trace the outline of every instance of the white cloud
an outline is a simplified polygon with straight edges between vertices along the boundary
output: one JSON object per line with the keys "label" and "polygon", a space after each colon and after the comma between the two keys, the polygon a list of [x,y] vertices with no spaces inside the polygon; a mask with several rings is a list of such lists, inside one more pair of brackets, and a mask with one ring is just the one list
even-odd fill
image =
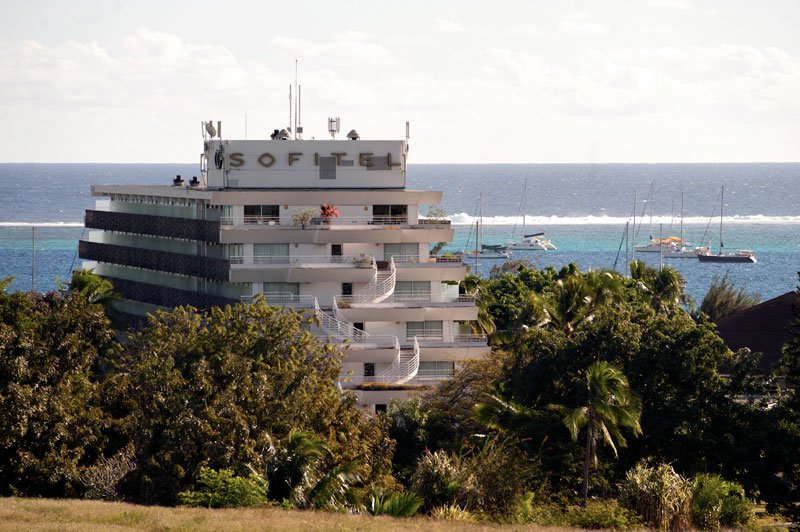
{"label": "white cloud", "polygon": [[518,26],[514,26],[505,31],[510,35],[518,35],[537,36],[541,36],[550,33],[542,27],[529,24],[523,24]]}
{"label": "white cloud", "polygon": [[687,10],[694,9],[694,4],[689,0],[647,0],[647,4],[653,7],[660,8]]}
{"label": "white cloud", "polygon": [[454,20],[436,19],[434,26],[435,31],[443,33],[458,33],[466,31],[462,24]]}
{"label": "white cloud", "polygon": [[277,52],[285,54],[289,57],[302,57],[308,59],[324,57],[327,62],[341,64],[350,64],[366,61],[377,64],[389,60],[392,56],[383,45],[376,43],[376,37],[365,33],[357,32],[347,32],[334,35],[330,41],[317,42],[293,37],[277,36],[271,40],[271,47]]}
{"label": "white cloud", "polygon": [[590,36],[595,35],[604,35],[610,32],[607,27],[593,20],[593,16],[585,12],[575,12],[567,15],[558,26],[558,30],[562,33],[575,36],[585,35]]}

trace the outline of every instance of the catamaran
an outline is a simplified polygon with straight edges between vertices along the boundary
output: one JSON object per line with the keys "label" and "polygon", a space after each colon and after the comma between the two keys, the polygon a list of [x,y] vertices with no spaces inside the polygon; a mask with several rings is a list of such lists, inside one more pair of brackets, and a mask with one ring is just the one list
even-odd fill
{"label": "catamaran", "polygon": [[503,245],[491,245],[483,243],[482,197],[482,192],[479,197],[479,218],[476,222],[475,237],[475,249],[471,250],[467,249],[462,251],[462,258],[463,262],[468,264],[472,261],[479,259],[500,259],[504,260],[509,258],[511,254]]}
{"label": "catamaran", "polygon": [[[522,230],[523,236],[522,240],[514,240],[513,238],[516,228],[516,221],[512,234],[512,238],[505,241],[505,248],[508,250],[526,250],[530,251],[543,250],[557,250],[557,248],[549,239],[539,238],[544,236],[544,232],[539,232],[531,234],[525,234],[525,215],[523,214]],[[519,217],[522,207],[526,197],[527,185],[527,179],[526,179],[518,210],[517,217]]]}

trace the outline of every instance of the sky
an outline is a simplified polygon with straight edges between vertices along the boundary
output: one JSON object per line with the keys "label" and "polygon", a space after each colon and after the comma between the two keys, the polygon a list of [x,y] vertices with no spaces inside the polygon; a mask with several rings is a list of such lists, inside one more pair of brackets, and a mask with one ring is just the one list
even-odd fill
{"label": "sky", "polygon": [[0,162],[194,162],[202,150],[200,123],[204,120],[222,121],[224,138],[262,138],[289,123],[288,92],[298,66],[305,137],[327,138],[327,117],[340,116],[343,133],[355,128],[364,139],[401,139],[410,121],[410,163],[490,163],[711,162],[800,161],[800,0],[529,0],[285,1],[219,1],[9,0],[0,4]]}

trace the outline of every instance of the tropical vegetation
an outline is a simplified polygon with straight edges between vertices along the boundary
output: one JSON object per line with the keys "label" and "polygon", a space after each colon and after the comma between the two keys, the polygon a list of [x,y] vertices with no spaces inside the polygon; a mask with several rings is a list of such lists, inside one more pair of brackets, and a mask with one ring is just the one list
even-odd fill
{"label": "tropical vegetation", "polygon": [[800,308],[797,312],[793,338],[771,376],[757,372],[758,354],[728,350],[704,308],[694,311],[676,271],[632,263],[630,279],[611,271],[581,271],[576,267],[538,269],[518,262],[484,280],[471,275],[460,289],[476,294],[480,309],[476,327],[490,334],[491,355],[459,365],[453,378],[409,401],[390,405],[388,412],[370,416],[357,407],[354,395],[336,388],[343,353],[336,345],[321,343],[307,331],[312,317],[257,301],[203,312],[186,306],[155,314],[137,329],[121,334],[108,319],[115,305],[113,287],[87,272],[77,272],[69,285],[48,294],[8,292],[8,279],[0,285],[0,495],[95,498],[152,504],[215,507],[260,506],[408,517],[420,512],[443,519],[626,529],[646,525],[665,530],[743,526],[752,521],[754,500],[791,521],[800,517]]}

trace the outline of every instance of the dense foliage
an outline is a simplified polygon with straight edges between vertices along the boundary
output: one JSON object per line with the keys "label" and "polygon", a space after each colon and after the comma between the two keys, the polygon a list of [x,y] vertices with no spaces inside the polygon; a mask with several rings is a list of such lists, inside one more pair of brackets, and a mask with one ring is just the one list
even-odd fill
{"label": "dense foliage", "polygon": [[[291,507],[408,516],[420,510],[447,519],[631,528],[642,520],[663,528],[683,528],[694,515],[694,527],[741,526],[751,515],[751,498],[790,518],[800,518],[800,307],[793,335],[773,376],[757,372],[758,354],[727,349],[705,312],[690,314],[679,273],[632,263],[630,279],[610,271],[582,272],[575,266],[539,270],[520,262],[495,270],[489,279],[468,278],[460,289],[478,295],[479,318],[475,326],[490,334],[491,354],[459,365],[454,377],[428,393],[390,407],[387,415],[366,416],[356,405],[354,396],[336,389],[342,354],[336,346],[320,344],[308,331],[309,317],[256,302],[202,313],[187,307],[153,316],[140,329],[121,336],[110,325],[106,306],[115,299],[111,285],[82,271],[62,291],[46,294],[5,293],[7,280],[0,287],[0,494],[91,497],[165,504],[185,503],[220,506],[272,503]],[[585,495],[595,501],[578,508]]]}
{"label": "dense foliage", "polygon": [[202,313],[188,307],[150,317],[148,324],[117,345],[97,289],[107,287],[92,280],[78,284],[82,288],[41,295],[0,293],[0,463],[0,491],[4,494],[61,496],[82,494],[152,503],[177,504],[179,493],[191,488],[203,469],[226,470],[244,478],[253,470],[264,473],[285,448],[281,446],[295,431],[305,431],[326,450],[316,465],[321,480],[328,471],[338,480],[344,468],[358,471],[358,478],[369,484],[395,486],[390,472],[393,443],[388,437],[383,418],[367,418],[357,407],[353,395],[340,393],[335,386],[342,356],[338,347],[320,344],[305,328],[303,315],[270,307],[261,301]]}

